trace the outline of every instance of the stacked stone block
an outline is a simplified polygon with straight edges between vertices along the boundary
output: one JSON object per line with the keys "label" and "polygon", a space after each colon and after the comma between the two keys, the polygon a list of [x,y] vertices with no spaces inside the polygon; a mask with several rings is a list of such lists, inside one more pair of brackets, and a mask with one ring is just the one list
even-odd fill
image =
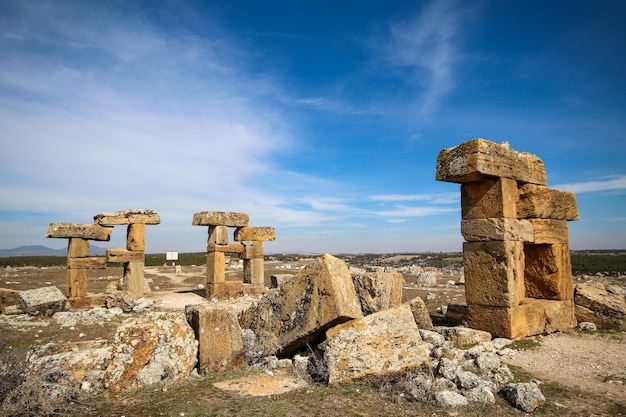
{"label": "stacked stone block", "polygon": [[482,139],[475,139],[455,147],[442,150],[438,156],[436,180],[461,183],[462,233],[465,239],[463,246],[466,286],[466,296],[469,313],[467,319],[470,326],[502,337],[517,338],[565,329],[575,325],[570,255],[568,241],[567,221],[578,220],[576,201],[573,193],[547,188],[546,172],[542,161],[535,155],[513,151],[506,143],[498,144]]}
{"label": "stacked stone block", "polygon": [[113,228],[94,224],[58,223],[51,223],[46,233],[46,238],[64,238],[68,239],[67,263],[67,298],[83,297],[87,296],[87,269],[106,269],[106,259],[103,257],[89,257],[89,240],[104,241],[109,241]]}
{"label": "stacked stone block", "polygon": [[[207,263],[206,292],[207,298],[218,297],[233,297],[243,294],[243,284],[247,283],[254,287],[264,287],[264,254],[262,242],[275,239],[275,231],[273,227],[248,227],[249,217],[246,213],[228,212],[204,211],[194,214],[192,221],[192,225],[203,226],[208,226]],[[225,268],[225,253],[237,253],[243,259],[244,273],[244,281],[226,281]],[[232,245],[229,241],[229,227],[235,227],[234,240],[241,243]]]}
{"label": "stacked stone block", "polygon": [[106,252],[106,262],[123,262],[124,266],[123,289],[138,297],[143,296],[146,289],[150,290],[144,279],[145,257],[145,225],[155,225],[160,223],[160,217],[154,210],[138,209],[127,209],[122,211],[101,213],[94,216],[94,223],[100,225],[106,225],[110,226],[121,225],[127,225],[126,249],[116,248],[109,248]]}

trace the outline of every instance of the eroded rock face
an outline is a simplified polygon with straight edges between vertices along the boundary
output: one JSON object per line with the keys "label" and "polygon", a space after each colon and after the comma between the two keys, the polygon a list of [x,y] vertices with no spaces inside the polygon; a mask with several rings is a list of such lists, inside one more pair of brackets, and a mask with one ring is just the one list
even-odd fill
{"label": "eroded rock face", "polygon": [[285,356],[295,352],[309,344],[314,344],[322,340],[327,329],[349,320],[362,317],[361,306],[348,268],[344,261],[330,255],[325,254],[308,265],[295,276],[282,282],[279,288],[263,297],[253,306],[242,314],[240,321],[241,328],[253,330],[257,335],[262,333],[275,335],[281,347],[279,354]]}
{"label": "eroded rock face", "polygon": [[26,313],[33,316],[38,315],[52,316],[55,313],[64,310],[67,302],[67,298],[63,294],[57,287],[52,286],[22,291],[19,296],[19,303],[22,310]]}
{"label": "eroded rock face", "polygon": [[388,377],[395,377],[408,373],[425,374],[432,379],[429,357],[431,345],[423,342],[409,306],[402,306],[372,314],[337,326],[327,331],[327,339],[323,345],[324,357],[328,370],[328,381],[329,385],[372,382]]}
{"label": "eroded rock face", "polygon": [[362,310],[365,315],[398,306],[402,303],[402,287],[403,279],[402,274],[389,272],[366,272],[364,273],[357,273],[352,275],[354,285],[360,300]]}
{"label": "eroded rock face", "polygon": [[590,322],[595,324],[598,328],[620,330],[626,330],[626,303],[623,296],[609,292],[605,284],[597,281],[591,281],[578,284],[575,291],[575,309],[576,319],[580,322]]}
{"label": "eroded rock face", "polygon": [[113,391],[123,391],[162,382],[175,382],[185,380],[197,363],[197,353],[198,343],[191,328],[188,324],[183,313],[166,313],[152,312],[140,317],[127,319],[118,328],[113,343],[112,359],[104,373],[104,386]]}

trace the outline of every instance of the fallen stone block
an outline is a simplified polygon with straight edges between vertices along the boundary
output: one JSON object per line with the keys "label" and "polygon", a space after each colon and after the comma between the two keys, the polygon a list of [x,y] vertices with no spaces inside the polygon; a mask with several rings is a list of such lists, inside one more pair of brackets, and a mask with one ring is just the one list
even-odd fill
{"label": "fallen stone block", "polygon": [[284,356],[294,353],[308,344],[315,344],[323,340],[326,330],[340,323],[362,316],[361,306],[348,268],[344,261],[330,255],[326,254],[310,263],[293,277],[282,282],[278,289],[266,295],[241,315],[240,328],[253,330],[257,335],[261,332],[274,334],[282,347],[278,355]]}
{"label": "fallen stone block", "polygon": [[545,398],[536,383],[533,382],[529,383],[508,384],[502,391],[504,397],[511,405],[523,411],[528,413],[533,411],[545,402]]}
{"label": "fallen stone block", "polygon": [[68,299],[63,294],[57,287],[52,286],[35,289],[22,291],[19,296],[19,303],[22,310],[27,314],[34,316],[38,315],[51,316],[55,313],[64,310]]}
{"label": "fallen stone block", "polygon": [[593,323],[599,328],[603,329],[626,330],[626,304],[624,296],[610,293],[602,282],[593,281],[577,284],[575,291],[575,309],[576,319],[581,322],[589,322]]}
{"label": "fallen stone block", "polygon": [[423,342],[409,306],[402,305],[341,324],[330,329],[326,333],[327,339],[322,346],[328,371],[328,381],[329,385],[364,383],[376,383],[389,378],[396,378],[410,373],[416,375],[425,375],[429,378],[433,379],[429,356],[432,345]]}
{"label": "fallen stone block", "polygon": [[418,329],[429,330],[434,330],[434,328],[430,314],[422,298],[416,297],[406,303],[409,307],[411,311]]}
{"label": "fallen stone block", "polygon": [[437,326],[434,330],[446,338],[445,339],[453,343],[457,348],[466,348],[473,345],[484,342],[488,342],[492,340],[492,335],[488,332],[465,327],[451,327]]}
{"label": "fallen stone block", "polygon": [[194,332],[187,322],[183,313],[174,313],[152,312],[139,317],[135,317],[125,320],[117,329],[112,346],[112,358],[104,373],[104,387],[116,392],[129,390],[158,383],[172,383],[185,380],[196,366],[198,342],[195,338]]}
{"label": "fallen stone block", "polygon": [[366,315],[390,308],[398,306],[402,304],[402,291],[403,279],[402,274],[389,272],[368,272],[352,274],[352,278],[357,294],[359,298],[363,314]]}
{"label": "fallen stone block", "polygon": [[240,327],[235,313],[230,309],[212,308],[204,304],[186,306],[185,311],[188,322],[194,331],[198,342],[198,368],[200,373],[204,374],[209,372],[230,370],[242,367],[244,363],[244,347]]}

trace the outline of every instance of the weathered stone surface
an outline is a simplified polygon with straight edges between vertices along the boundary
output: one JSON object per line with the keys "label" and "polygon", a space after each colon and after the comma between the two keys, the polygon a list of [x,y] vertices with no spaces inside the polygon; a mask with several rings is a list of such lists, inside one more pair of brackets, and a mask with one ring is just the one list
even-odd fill
{"label": "weathered stone surface", "polygon": [[378,311],[398,306],[402,304],[402,291],[403,279],[402,274],[390,272],[368,272],[352,274],[352,279],[360,301],[362,311],[364,315],[371,314]]}
{"label": "weathered stone surface", "polygon": [[139,224],[147,224],[154,225],[160,223],[160,216],[154,210],[144,209],[125,209],[125,210],[114,212],[106,212],[100,213],[94,216],[94,223],[102,225],[116,225]]}
{"label": "weathered stone surface", "polygon": [[125,320],[117,329],[113,343],[112,358],[104,373],[104,386],[113,391],[123,391],[157,383],[171,383],[185,380],[197,363],[197,349],[198,345],[192,329],[187,322],[183,313],[162,313],[152,312],[142,316]]}
{"label": "weathered stone surface", "polygon": [[570,252],[568,244],[554,244],[550,245],[526,245],[525,250],[525,283],[526,297],[535,298],[559,300],[572,300],[574,296],[572,273],[571,272]]}
{"label": "weathered stone surface", "polygon": [[219,226],[209,226],[208,231],[208,239],[207,243],[210,244],[225,245],[229,244],[229,230],[228,226],[221,225]]}
{"label": "weathered stone surface", "polygon": [[492,340],[492,336],[489,332],[463,327],[450,327],[438,326],[434,328],[438,333],[445,337],[445,339],[453,343],[456,347],[463,348],[483,342],[488,342]]}
{"label": "weathered stone surface", "polygon": [[0,288],[0,311],[2,311],[2,308],[8,306],[15,305],[19,304],[19,297],[20,291],[11,289],[4,288]]}
{"label": "weathered stone surface", "polygon": [[57,368],[66,373],[72,381],[80,383],[87,379],[91,380],[89,391],[97,391],[103,387],[102,382],[103,371],[107,366],[112,356],[112,347],[104,340],[93,340],[95,341],[67,342],[59,344],[49,343],[42,345],[33,345],[30,349],[27,356],[27,364],[29,371],[44,374]]}
{"label": "weathered stone surface", "polygon": [[509,240],[514,241],[533,242],[533,228],[531,222],[527,220],[521,220],[506,218],[486,218],[484,219],[472,219],[462,220],[461,225],[461,232],[466,241],[502,241]]}
{"label": "weathered stone surface", "polygon": [[273,241],[276,237],[275,228],[268,226],[248,226],[237,228],[234,233],[234,241]]}
{"label": "weathered stone surface", "polygon": [[106,248],[106,262],[131,262],[135,261],[139,262],[143,262],[145,258],[145,255],[143,251],[130,251],[126,249],[118,248]]}
{"label": "weathered stone surface", "polygon": [[408,304],[372,314],[363,318],[350,321],[330,329],[326,332],[327,340],[323,343],[324,357],[328,368],[329,384],[333,385],[349,383],[370,383],[381,379],[400,376],[407,373],[424,374],[432,379],[429,357],[431,345],[423,342]]}
{"label": "weathered stone surface", "polygon": [[219,226],[240,227],[247,226],[249,221],[249,217],[246,213],[210,211],[202,211],[204,212],[194,213],[192,221],[192,225],[205,226]]}
{"label": "weathered stone surface", "polygon": [[344,261],[330,255],[326,254],[310,263],[293,278],[282,282],[280,288],[264,296],[240,317],[241,328],[252,330],[256,333],[263,332],[275,334],[282,348],[280,355],[286,355],[295,352],[309,343],[319,342],[324,336],[324,332],[335,325],[352,319],[362,317],[360,303],[348,268]]}
{"label": "weathered stone surface", "polygon": [[519,186],[519,198],[517,202],[517,217],[521,219],[533,218],[552,219],[556,219],[570,221],[578,220],[578,212],[575,194],[573,192],[561,191],[533,184],[524,184]]}
{"label": "weathered stone surface", "polygon": [[533,238],[532,242],[536,244],[551,244],[555,243],[568,244],[569,240],[567,220],[530,219],[533,231]]}
{"label": "weathered stone surface", "polygon": [[106,269],[106,265],[107,259],[104,257],[86,257],[82,258],[67,258],[67,267],[70,269]]}
{"label": "weathered stone surface", "polygon": [[234,298],[243,295],[243,281],[225,281],[223,282],[211,283],[207,283],[206,288],[206,294],[207,298],[211,298],[215,297],[220,298]]}
{"label": "weathered stone surface", "polygon": [[111,309],[117,307],[121,309],[124,312],[128,313],[132,311],[135,306],[137,300],[135,296],[129,292],[125,291],[114,291],[106,293],[106,298],[105,303],[107,308]]}
{"label": "weathered stone surface", "polygon": [[213,252],[207,252],[207,262],[206,269],[207,273],[206,280],[207,285],[210,284],[216,284],[225,282],[225,257],[224,252],[218,251]]}
{"label": "weathered stone surface", "polygon": [[464,263],[465,287],[467,303],[472,304],[507,307],[518,305],[525,297],[524,274],[524,242],[508,241],[493,241],[491,242],[467,242],[463,243]]}
{"label": "weathered stone surface", "polygon": [[207,246],[207,252],[212,252],[235,253],[243,253],[244,247],[241,243],[227,244],[217,244],[209,243]]}
{"label": "weathered stone surface", "polygon": [[446,311],[446,318],[457,321],[465,321],[469,312],[467,305],[453,304],[448,304]]}
{"label": "weathered stone surface", "polygon": [[46,238],[79,238],[98,241],[110,241],[110,234],[113,230],[113,227],[106,227],[96,224],[57,223],[51,223],[46,233]]}
{"label": "weathered stone surface", "polygon": [[508,384],[503,390],[503,395],[508,402],[513,406],[523,411],[528,413],[533,411],[545,402],[545,398],[536,383],[532,382],[530,383],[526,383]]}
{"label": "weathered stone surface", "polygon": [[463,183],[482,180],[491,177],[509,178],[524,183],[530,183],[542,185],[547,184],[546,172],[543,162],[537,156],[527,153],[521,153],[511,149],[508,143],[497,144],[488,140],[477,138],[454,147],[445,149],[440,152],[437,159],[437,165],[436,180],[450,182]]}
{"label": "weathered stone surface", "polygon": [[264,255],[264,250],[261,241],[253,241],[249,244],[243,245],[243,250],[241,256],[242,259],[253,259],[258,258],[263,259]]}
{"label": "weathered stone surface", "polygon": [[518,190],[516,181],[505,178],[490,178],[482,181],[470,182],[462,184],[461,189],[461,203],[462,219],[508,218],[516,218],[516,204],[518,196]]}
{"label": "weathered stone surface", "polygon": [[57,287],[53,286],[39,288],[22,291],[19,296],[19,303],[22,310],[26,313],[33,316],[38,315],[52,316],[54,313],[65,310],[67,299]]}
{"label": "weathered stone surface", "polygon": [[575,313],[578,321],[594,323],[597,327],[603,329],[626,330],[626,303],[623,296],[608,292],[604,283],[596,281],[590,281],[576,285],[575,296]]}
{"label": "weathered stone surface", "polygon": [[416,284],[419,286],[432,287],[436,285],[437,275],[436,271],[430,270],[420,271],[417,275],[416,280]]}
{"label": "weathered stone surface", "polygon": [[469,313],[467,320],[469,327],[486,331],[495,336],[513,339],[517,339],[532,335],[547,334],[575,327],[576,321],[574,314],[574,305],[572,300],[541,300],[528,298],[520,305],[513,307],[503,307],[472,305],[468,305]]}
{"label": "weathered stone surface", "polygon": [[150,288],[144,277],[144,262],[134,261],[124,263],[124,274],[122,288],[137,297],[142,297],[145,292],[149,292]]}
{"label": "weathered stone surface", "polygon": [[195,333],[198,344],[198,367],[200,373],[204,373],[236,369],[244,365],[244,347],[239,324],[236,314],[232,310],[226,309],[212,308],[204,304],[186,306],[185,311],[188,321]]}
{"label": "weathered stone surface", "polygon": [[409,307],[411,311],[418,329],[429,330],[435,330],[429,312],[423,299],[419,297],[415,297],[406,303]]}

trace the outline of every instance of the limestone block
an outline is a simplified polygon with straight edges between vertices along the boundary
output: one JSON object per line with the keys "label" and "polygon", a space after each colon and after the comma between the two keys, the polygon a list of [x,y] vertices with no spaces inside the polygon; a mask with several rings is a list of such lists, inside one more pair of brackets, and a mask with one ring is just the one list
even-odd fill
{"label": "limestone block", "polygon": [[198,342],[198,367],[201,374],[237,369],[244,366],[244,349],[240,326],[236,315],[233,311],[228,309],[212,308],[206,305],[200,304],[186,306],[185,311],[187,320],[194,331]]}
{"label": "limestone block", "polygon": [[32,373],[44,374],[56,369],[60,369],[68,375],[73,382],[80,383],[86,379],[94,378],[99,379],[101,384],[103,370],[107,367],[112,355],[112,348],[106,340],[95,340],[90,341],[36,344],[32,345],[27,355],[27,367]]}
{"label": "limestone block", "polygon": [[533,228],[531,222],[527,220],[521,220],[506,218],[487,218],[485,219],[474,219],[462,220],[461,225],[461,232],[466,241],[512,241],[533,242]]}
{"label": "limestone block", "polygon": [[534,184],[523,184],[519,186],[519,199],[517,203],[517,218],[536,218],[566,220],[569,221],[578,220],[578,212],[575,194],[571,192],[557,190]]}
{"label": "limestone block", "polygon": [[127,230],[126,249],[132,251],[144,251],[145,247],[145,224],[140,223],[138,224],[132,224],[128,225]]}
{"label": "limestone block", "polygon": [[19,297],[20,291],[11,289],[4,288],[0,288],[0,311],[4,307],[17,305],[19,302]]}
{"label": "limestone block", "polygon": [[434,330],[434,328],[431,317],[426,305],[422,298],[416,297],[406,303],[409,307],[411,311],[418,329],[427,330]]}
{"label": "limestone block", "polygon": [[327,329],[337,324],[362,316],[361,308],[348,267],[343,261],[326,253],[310,263],[292,278],[281,282],[280,288],[263,296],[260,300],[242,314],[240,324],[243,329],[250,329],[257,333],[262,332],[275,334],[282,348],[280,355],[288,355],[297,351],[309,343],[314,344],[322,340]]}
{"label": "limestone block", "polygon": [[465,287],[467,304],[474,304],[505,307],[518,305],[525,297],[524,274],[524,242],[512,241],[495,241],[491,242],[467,242],[463,243]]}
{"label": "limestone block", "polygon": [[67,258],[67,267],[70,269],[106,269],[106,265],[107,259],[104,257],[86,257],[82,258]]}
{"label": "limestone block", "polygon": [[48,238],[79,238],[98,241],[110,241],[110,234],[113,230],[113,227],[106,227],[96,224],[57,223],[51,223],[47,231],[46,236]]}
{"label": "limestone block", "polygon": [[150,312],[146,314],[127,319],[118,326],[113,342],[112,357],[104,373],[104,384],[106,388],[116,392],[129,390],[159,383],[164,384],[171,384],[185,380],[197,364],[198,343],[195,338],[194,332],[187,322],[184,313],[178,313]]}
{"label": "limestone block", "polygon": [[208,237],[208,244],[226,245],[229,244],[229,231],[228,226],[209,226],[208,231],[209,236]]}
{"label": "limestone block", "polygon": [[[84,268],[67,268],[67,297],[71,298],[82,297],[87,296],[87,270]],[[104,265],[106,266],[106,262]]]}
{"label": "limestone block", "polygon": [[594,323],[598,328],[626,331],[626,303],[623,296],[608,292],[605,286],[600,282],[590,281],[576,285],[575,298],[576,309],[575,310],[576,318],[581,322],[585,321]]}
{"label": "limestone block", "polygon": [[502,307],[475,305],[468,304],[469,313],[467,319],[468,325],[473,328],[486,331],[497,337],[503,337],[511,339],[516,339],[539,334],[547,334],[575,327],[576,321],[574,314],[574,304],[572,300],[543,300],[527,298],[520,305],[513,307]]}
{"label": "limestone block", "polygon": [[379,312],[335,326],[326,332],[327,341],[323,344],[324,356],[328,369],[329,385],[379,382],[386,379],[397,378],[408,373],[424,375],[429,379],[433,379],[429,358],[431,345],[423,342],[409,306],[404,305]]}
{"label": "limestone block", "polygon": [[553,244],[551,245],[527,245],[525,248],[525,288],[527,297],[558,300],[573,300],[574,294],[569,245],[565,244]]}
{"label": "limestone block", "polygon": [[352,274],[352,279],[358,296],[360,301],[362,311],[365,316],[379,311],[398,306],[402,304],[402,291],[403,279],[402,274],[390,272],[367,272],[363,273],[356,273]]}
{"label": "limestone block", "polygon": [[243,251],[241,255],[242,260],[243,259],[264,258],[264,250],[261,241],[254,241],[250,243],[252,244],[243,245]]}
{"label": "limestone block", "polygon": [[204,212],[194,213],[192,221],[192,225],[205,226],[223,226],[238,227],[247,226],[249,221],[249,217],[246,213],[210,211],[202,211]]}
{"label": "limestone block", "polygon": [[233,253],[237,253],[241,254],[244,249],[243,245],[239,243],[233,244],[215,244],[209,243],[207,246],[207,252],[214,252]]}
{"label": "limestone block", "polygon": [[245,227],[240,227],[235,230],[234,237],[234,241],[271,241],[275,240],[276,236],[274,227],[264,226],[249,226]]}
{"label": "limestone block", "polygon": [[567,244],[569,243],[568,229],[567,220],[536,219],[530,219],[533,230],[533,238],[532,242],[536,244],[550,244],[554,243]]}
{"label": "limestone block", "polygon": [[160,216],[154,210],[144,209],[125,209],[125,210],[114,212],[106,212],[100,213],[94,216],[94,223],[101,225],[117,225],[140,224],[147,224],[154,225],[160,223]]}
{"label": "limestone block", "polygon": [[206,267],[207,275],[206,280],[207,284],[212,284],[221,283],[225,282],[225,257],[224,252],[219,252],[208,252],[207,255],[207,269]]}
{"label": "limestone block", "polygon": [[518,191],[517,184],[514,180],[504,178],[498,179],[486,179],[482,181],[470,182],[462,184],[461,189],[461,199],[462,219],[508,218],[517,218],[516,204]]}
{"label": "limestone block", "polygon": [[52,286],[22,291],[19,296],[19,303],[22,310],[27,314],[35,316],[40,315],[51,316],[55,313],[64,310],[66,305],[67,299],[57,287],[53,286]]}
{"label": "limestone block", "polygon": [[529,183],[545,185],[547,181],[545,168],[541,159],[534,155],[527,153],[521,153],[511,149],[508,143],[497,144],[488,140],[477,138],[451,148],[444,149],[438,154],[436,180],[460,183],[483,180],[488,177],[496,177],[509,178],[524,183]]}
{"label": "limestone block", "polygon": [[106,262],[130,262],[134,261],[139,262],[143,262],[145,258],[144,251],[130,251],[125,249],[117,248],[106,248]]}
{"label": "limestone block", "polygon": [[68,252],[67,254],[68,258],[73,258],[88,257],[90,254],[90,247],[89,240],[81,238],[70,238],[68,242]]}
{"label": "limestone block", "polygon": [[454,346],[462,349],[472,345],[484,342],[488,342],[492,340],[492,335],[488,332],[471,328],[456,326],[458,327],[438,326],[434,330],[443,336],[447,340],[451,342]]}
{"label": "limestone block", "polygon": [[206,297],[209,298],[217,297],[220,298],[235,298],[243,295],[243,285],[242,281],[223,281],[225,282],[207,283],[206,288]]}
{"label": "limestone block", "polygon": [[145,290],[149,291],[149,287],[145,281],[144,276],[144,261],[139,262],[134,261],[130,262],[125,262],[124,267],[123,290],[128,291],[136,297],[143,297]]}
{"label": "limestone block", "polygon": [[264,286],[264,262],[263,258],[256,258],[252,259],[243,259],[243,282],[257,286]]}

